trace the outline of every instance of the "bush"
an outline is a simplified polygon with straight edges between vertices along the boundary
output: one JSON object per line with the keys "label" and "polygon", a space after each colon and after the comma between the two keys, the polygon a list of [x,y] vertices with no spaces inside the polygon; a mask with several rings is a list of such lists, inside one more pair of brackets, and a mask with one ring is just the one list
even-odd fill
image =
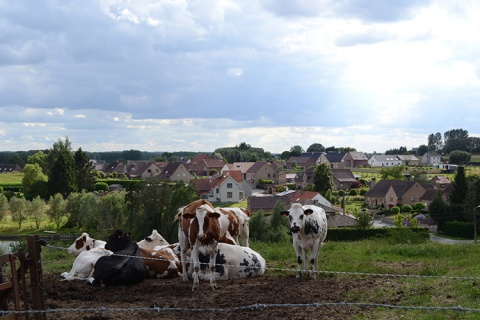
{"label": "bush", "polygon": [[390,211],[391,214],[398,214],[400,212],[400,208],[397,206],[395,206],[391,208]]}
{"label": "bush", "polygon": [[403,205],[401,208],[401,212],[403,213],[407,213],[411,212],[413,208],[409,205]]}
{"label": "bush", "polygon": [[348,194],[351,196],[356,196],[357,194],[357,190],[353,189],[351,189]]}
{"label": "bush", "polygon": [[466,238],[471,239],[474,237],[474,226],[471,222],[457,221],[446,221],[438,224],[437,231],[442,234],[454,237]]}
{"label": "bush", "polygon": [[425,205],[421,202],[418,202],[416,203],[415,203],[413,207],[415,209],[413,210],[420,211],[422,210],[425,209]]}
{"label": "bush", "polygon": [[95,184],[95,188],[94,186],[95,191],[108,191],[109,189],[109,185],[105,182],[98,182],[96,183]]}
{"label": "bush", "polygon": [[430,238],[429,229],[425,228],[417,228],[413,229],[407,228],[372,228],[368,229],[352,228],[333,228],[335,229],[328,229],[326,241],[358,241],[368,239],[382,238],[389,239],[393,244],[398,243],[419,243],[426,242]]}

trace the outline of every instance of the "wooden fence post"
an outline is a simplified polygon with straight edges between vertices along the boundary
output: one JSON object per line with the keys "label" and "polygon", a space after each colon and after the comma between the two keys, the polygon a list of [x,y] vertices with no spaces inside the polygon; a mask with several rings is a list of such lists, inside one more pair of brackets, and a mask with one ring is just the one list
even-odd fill
{"label": "wooden fence post", "polygon": [[[42,279],[41,252],[41,246],[39,240],[39,235],[29,236],[27,237],[29,265],[30,269],[30,283],[32,295],[32,310],[46,310],[43,281]],[[46,320],[46,313],[34,313],[34,320]]]}

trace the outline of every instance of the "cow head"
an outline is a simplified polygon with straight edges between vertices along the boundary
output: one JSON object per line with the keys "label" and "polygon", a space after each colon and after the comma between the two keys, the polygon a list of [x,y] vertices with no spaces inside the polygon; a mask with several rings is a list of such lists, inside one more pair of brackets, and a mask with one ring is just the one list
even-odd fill
{"label": "cow head", "polygon": [[204,204],[197,208],[194,221],[195,220],[198,225],[198,230],[197,239],[200,241],[204,241],[208,238],[218,240],[220,233],[218,219],[220,215],[219,211],[207,204]]}
{"label": "cow head", "polygon": [[152,249],[157,246],[166,246],[170,244],[159,234],[157,230],[154,229],[151,235],[138,242],[139,247],[145,248]]}
{"label": "cow head", "polygon": [[77,238],[74,242],[67,250],[68,252],[72,254],[73,253],[78,254],[82,251],[89,250],[95,247],[95,242],[96,240],[90,237],[89,234],[84,232],[81,236]]}
{"label": "cow head", "polygon": [[284,216],[288,216],[290,224],[290,229],[292,233],[293,234],[297,233],[304,228],[305,224],[305,217],[313,213],[312,209],[308,209],[304,210],[301,204],[297,203],[294,203],[288,211],[281,211],[280,213]]}
{"label": "cow head", "polygon": [[105,246],[105,249],[115,252],[120,251],[126,248],[131,242],[129,239],[130,237],[130,233],[125,233],[121,230],[116,230],[113,234],[109,236],[108,240]]}

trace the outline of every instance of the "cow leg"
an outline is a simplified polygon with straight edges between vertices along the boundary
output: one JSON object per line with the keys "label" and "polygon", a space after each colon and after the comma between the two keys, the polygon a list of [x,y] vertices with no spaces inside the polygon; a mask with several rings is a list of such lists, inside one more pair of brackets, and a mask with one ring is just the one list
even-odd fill
{"label": "cow leg", "polygon": [[199,289],[199,278],[198,274],[200,270],[199,254],[195,245],[191,252],[191,262],[193,265],[193,275],[192,273],[193,282],[192,291],[194,291],[197,289]]}
{"label": "cow leg", "polygon": [[297,265],[297,271],[296,278],[300,278],[301,276],[302,271],[302,267],[304,260],[304,251],[295,241],[294,244],[294,248],[296,255],[298,267]]}
{"label": "cow leg", "polygon": [[318,270],[318,257],[320,246],[321,245],[320,242],[315,242],[312,248],[309,259],[310,261],[310,266],[312,271],[311,276],[311,278],[316,279],[316,274]]}
{"label": "cow leg", "polygon": [[217,252],[217,250],[216,245],[213,250],[212,250],[210,254],[210,258],[209,265],[211,274],[210,281],[210,287],[213,289],[217,288],[215,278],[215,267]]}

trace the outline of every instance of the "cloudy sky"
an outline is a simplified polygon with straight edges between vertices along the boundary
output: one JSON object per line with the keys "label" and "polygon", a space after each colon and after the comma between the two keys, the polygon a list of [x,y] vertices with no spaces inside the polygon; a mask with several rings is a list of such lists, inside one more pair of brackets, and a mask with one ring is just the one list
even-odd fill
{"label": "cloudy sky", "polygon": [[306,150],[313,143],[339,147],[349,146],[365,152],[380,152],[405,145],[409,149],[427,143],[428,134],[462,128],[472,136],[480,136],[480,2],[476,0],[254,0],[30,0],[0,1],[0,151],[48,149],[60,138],[69,137],[75,150],[80,147],[85,151],[117,151],[133,149],[145,151],[210,151],[222,147],[232,147],[243,142],[278,154],[298,144]]}

